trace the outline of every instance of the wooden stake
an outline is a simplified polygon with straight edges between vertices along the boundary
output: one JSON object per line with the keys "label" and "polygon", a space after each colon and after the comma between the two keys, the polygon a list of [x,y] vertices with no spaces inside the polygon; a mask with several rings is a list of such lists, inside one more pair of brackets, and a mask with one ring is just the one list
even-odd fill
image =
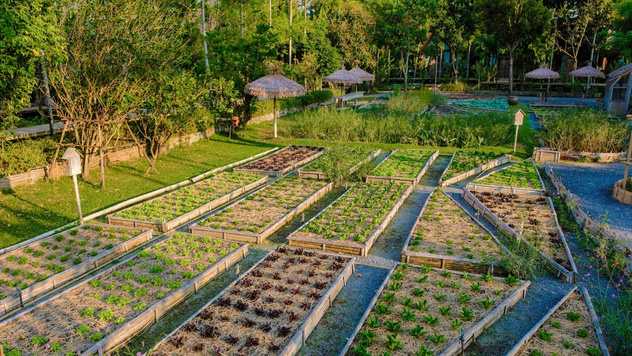
{"label": "wooden stake", "polygon": [[[100,171],[100,177],[101,187],[105,189],[105,173],[104,171],[105,167],[105,163],[103,149],[103,142],[101,125],[99,124],[97,125],[98,133],[98,138],[99,144],[98,151],[99,149]],[[90,159],[87,156],[86,159]]]}

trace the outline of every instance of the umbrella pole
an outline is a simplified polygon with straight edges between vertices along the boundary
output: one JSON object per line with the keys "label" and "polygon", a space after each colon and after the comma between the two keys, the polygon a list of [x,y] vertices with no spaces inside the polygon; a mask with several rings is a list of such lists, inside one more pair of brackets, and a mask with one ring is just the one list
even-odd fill
{"label": "umbrella pole", "polygon": [[274,127],[274,138],[277,138],[277,121],[276,104],[276,97],[274,97],[273,100],[273,109]]}

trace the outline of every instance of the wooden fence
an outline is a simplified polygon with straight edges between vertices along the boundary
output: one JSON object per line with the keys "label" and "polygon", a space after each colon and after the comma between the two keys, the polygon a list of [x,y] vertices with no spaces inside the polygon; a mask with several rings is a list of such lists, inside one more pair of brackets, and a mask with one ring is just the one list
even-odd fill
{"label": "wooden fence", "polygon": [[[497,276],[505,277],[509,275],[508,271],[501,267],[496,262],[484,263],[474,259],[462,258],[450,256],[412,251],[408,249],[411,240],[417,225],[421,219],[432,196],[433,192],[424,203],[420,212],[416,218],[416,222],[408,234],[402,253],[401,262],[417,265],[421,265],[426,264],[432,267],[478,274],[489,274]],[[454,203],[476,223],[478,227],[490,236],[499,248],[507,254],[512,253],[500,242],[496,236],[483,225],[454,199],[446,194],[450,200]]]}
{"label": "wooden fence", "polygon": [[[237,172],[259,174],[267,175],[273,177],[280,177],[290,172],[303,165],[308,163],[325,153],[325,148],[315,147],[307,147],[316,151],[314,154],[298,162],[293,163],[285,168],[280,170],[268,170],[248,168],[244,166],[233,169]],[[292,145],[284,148],[274,153],[276,155],[281,154],[285,151],[293,148],[302,147],[306,146],[298,146]],[[258,161],[254,161],[253,163]]]}
{"label": "wooden fence", "polygon": [[599,325],[598,319],[588,293],[584,287],[580,287],[581,289],[574,287],[571,291],[564,296],[556,305],[549,310],[545,316],[538,321],[518,342],[505,356],[515,356],[521,354],[522,349],[541,327],[568,299],[572,297],[574,293],[580,293],[585,302],[591,316],[591,320],[596,332],[602,356],[610,356],[609,351],[603,337],[603,334]]}
{"label": "wooden fence", "polygon": [[541,162],[551,161],[554,162],[558,162],[562,160],[571,160],[576,161],[587,158],[592,161],[607,162],[614,162],[624,160],[626,152],[612,153],[589,152],[583,151],[563,151],[542,147],[544,148],[534,148],[533,154],[532,156],[534,161]]}
{"label": "wooden fence", "polygon": [[[556,262],[546,255],[540,250],[535,247],[498,217],[475,197],[467,188],[463,188],[463,196],[467,203],[472,205],[476,211],[492,224],[498,230],[510,238],[515,238],[532,250],[538,253],[538,254],[545,263],[545,268],[565,283],[574,283],[577,272],[571,253],[565,240],[565,236],[561,231],[557,218],[555,218],[557,226],[558,232],[563,243],[564,248],[572,267],[570,271]],[[552,202],[548,196],[547,198],[552,207]],[[551,213],[555,214],[554,208]]]}
{"label": "wooden fence", "polygon": [[[439,184],[440,187],[448,186],[473,176],[484,172],[507,163],[510,161],[510,155],[507,155],[491,161],[483,165],[478,167],[445,180],[442,179]],[[449,169],[449,164],[446,170]]]}
{"label": "wooden fence", "polygon": [[[436,150],[429,158],[424,165],[418,174],[414,178],[394,177],[375,176],[369,175],[366,178],[366,182],[393,182],[400,183],[400,182],[412,184],[414,186],[416,185],[427,171],[430,165],[434,164],[433,163],[439,155],[439,150]],[[384,160],[374,169],[377,170],[381,164],[388,160],[388,159],[399,150],[395,150]]]}
{"label": "wooden fence", "polygon": [[[20,291],[8,296],[4,299],[0,301],[0,317],[9,313],[23,304],[35,299],[52,290],[59,288],[100,267],[119,257],[123,256],[136,247],[152,239],[152,230],[148,230],[132,229],[143,232],[136,236],[115,246],[111,249],[106,250],[80,264],[53,275],[43,281],[35,283]],[[14,251],[18,254],[25,249],[40,246],[34,242]],[[99,225],[105,228],[118,228],[117,226]],[[7,259],[4,255],[1,259]]]}
{"label": "wooden fence", "polygon": [[[119,217],[115,215],[107,215],[108,223],[122,226],[139,227],[149,228],[163,232],[167,232],[172,230],[179,226],[205,214],[216,208],[229,202],[264,184],[269,180],[267,176],[233,191],[225,195],[203,205],[191,211],[165,222],[155,222],[151,221]],[[152,201],[160,198],[160,197],[149,200]],[[130,208],[123,210],[124,211]]]}
{"label": "wooden fence", "polygon": [[[42,179],[47,178],[56,179],[65,176],[64,163],[59,162],[54,165],[50,164],[45,166],[33,168],[26,172],[5,177],[0,178],[0,190],[9,190],[19,186],[33,184]],[[135,160],[143,157],[142,150],[146,149],[144,144],[139,147],[136,146],[127,148],[121,150],[106,152],[105,157],[106,165],[115,164],[121,162]],[[209,137],[214,134],[214,130],[211,128],[204,131],[177,137],[170,139],[162,149],[160,153],[164,153],[177,146],[181,146],[190,145],[201,140]],[[89,170],[95,169],[99,167],[100,161],[99,156],[88,157]]]}
{"label": "wooden fence", "polygon": [[[310,196],[293,209],[262,232],[260,233],[255,233],[244,231],[221,229],[216,229],[208,227],[204,227],[197,224],[192,225],[189,229],[192,234],[203,236],[207,236],[235,241],[250,242],[260,244],[267,238],[287,223],[293,218],[302,212],[326,194],[333,189],[333,183],[328,183]],[[232,206],[231,204],[228,208]]]}
{"label": "wooden fence", "polygon": [[[355,172],[363,165],[371,161],[377,157],[381,153],[380,149],[374,151],[367,157],[346,171],[343,177],[347,177]],[[305,167],[298,170],[298,174],[300,178],[322,179],[326,179],[325,173],[318,171],[313,171],[305,170],[310,167]]]}
{"label": "wooden fence", "polygon": [[[390,223],[393,218],[413,190],[413,185],[410,185],[404,192],[386,216],[380,225],[373,230],[370,237],[363,243],[359,243],[348,241],[329,240],[318,238],[305,238],[291,235],[287,238],[290,246],[294,246],[306,248],[317,249],[325,251],[331,251],[344,254],[367,256],[369,251],[372,247],[377,239]],[[344,197],[348,191],[314,217],[297,229],[295,232],[299,231],[312,221],[316,219],[331,206]]]}

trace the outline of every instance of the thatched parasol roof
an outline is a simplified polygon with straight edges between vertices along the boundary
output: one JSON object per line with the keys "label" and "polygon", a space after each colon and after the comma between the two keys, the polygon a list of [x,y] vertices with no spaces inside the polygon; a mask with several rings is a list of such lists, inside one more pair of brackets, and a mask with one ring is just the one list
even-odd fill
{"label": "thatched parasol roof", "polygon": [[526,78],[539,79],[559,79],[560,77],[559,73],[554,71],[547,68],[546,65],[544,65],[540,67],[540,68],[527,73],[525,75]]}
{"label": "thatched parasol roof", "polygon": [[605,77],[604,73],[600,71],[589,65],[583,67],[576,70],[570,72],[569,75],[575,77],[593,78],[597,77],[599,78],[603,78]]}
{"label": "thatched parasol roof", "polygon": [[354,61],[355,66],[353,69],[349,70],[349,72],[357,76],[363,80],[364,81],[372,81],[375,79],[374,75],[363,70],[359,68],[359,63],[360,63],[359,59]]}
{"label": "thatched parasol roof", "polygon": [[274,73],[258,79],[250,83],[245,86],[245,92],[249,94],[263,99],[280,98],[300,96],[306,94],[306,88],[278,73]]}
{"label": "thatched parasol roof", "polygon": [[355,74],[351,73],[344,68],[344,61],[341,61],[341,69],[328,76],[324,77],[323,81],[331,83],[342,84],[360,84],[364,81]]}

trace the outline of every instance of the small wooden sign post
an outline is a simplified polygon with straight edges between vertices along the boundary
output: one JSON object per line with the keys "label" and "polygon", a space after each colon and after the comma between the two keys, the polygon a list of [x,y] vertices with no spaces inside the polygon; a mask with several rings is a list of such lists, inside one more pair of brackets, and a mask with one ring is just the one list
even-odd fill
{"label": "small wooden sign post", "polygon": [[73,180],[76,198],[78,208],[79,220],[80,224],[83,224],[83,221],[81,205],[79,193],[77,180],[76,176],[82,172],[81,164],[81,160],[79,152],[73,148],[68,148],[65,153],[62,157],[62,159],[66,160],[65,171],[66,175],[71,176]]}
{"label": "small wooden sign post", "polygon": [[520,109],[518,109],[514,114],[514,124],[516,127],[514,144],[513,153],[514,155],[516,152],[517,144],[517,140],[518,136],[519,126],[523,124],[524,117],[525,113]]}

